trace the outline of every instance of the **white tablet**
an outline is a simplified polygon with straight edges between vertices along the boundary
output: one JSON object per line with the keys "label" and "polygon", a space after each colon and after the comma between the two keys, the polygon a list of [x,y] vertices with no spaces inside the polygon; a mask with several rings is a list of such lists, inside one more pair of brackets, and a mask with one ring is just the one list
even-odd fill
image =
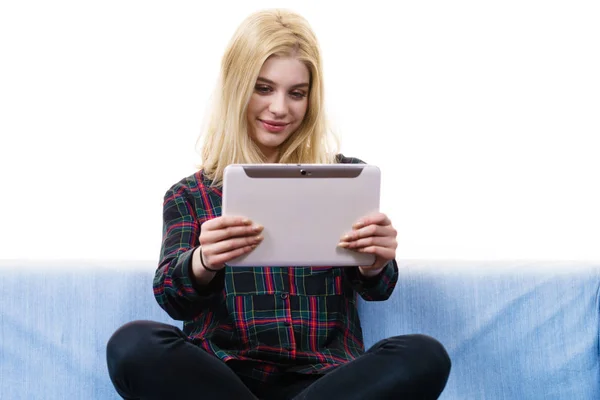
{"label": "white tablet", "polygon": [[342,235],[352,230],[352,225],[362,217],[379,211],[380,197],[380,171],[378,167],[366,164],[235,164],[227,166],[224,172],[222,214],[247,217],[255,223],[264,226],[262,242],[251,252],[228,262],[228,266],[344,266],[373,265],[375,256],[337,246]]}

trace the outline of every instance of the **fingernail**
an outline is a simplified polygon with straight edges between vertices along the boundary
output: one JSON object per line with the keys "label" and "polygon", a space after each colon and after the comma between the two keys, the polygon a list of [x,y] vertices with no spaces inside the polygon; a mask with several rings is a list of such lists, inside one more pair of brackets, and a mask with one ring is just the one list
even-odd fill
{"label": "fingernail", "polygon": [[246,225],[252,224],[250,223],[252,222],[248,219],[243,219],[242,223]]}
{"label": "fingernail", "polygon": [[342,242],[338,243],[338,246],[343,248],[347,248],[349,245],[349,244],[345,242]]}
{"label": "fingernail", "polygon": [[259,241],[263,240],[263,236],[257,236],[256,235],[255,240]]}
{"label": "fingernail", "polygon": [[354,226],[354,227],[358,228],[362,226],[363,225],[363,221],[359,221],[355,223]]}
{"label": "fingernail", "polygon": [[263,228],[262,226],[258,225],[254,227],[253,230],[253,231],[258,232],[262,230]]}

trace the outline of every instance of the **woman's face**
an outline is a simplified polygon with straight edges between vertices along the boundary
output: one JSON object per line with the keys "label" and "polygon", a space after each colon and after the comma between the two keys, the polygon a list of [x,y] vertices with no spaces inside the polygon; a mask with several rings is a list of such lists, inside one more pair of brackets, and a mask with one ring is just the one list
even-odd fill
{"label": "woman's face", "polygon": [[249,127],[249,133],[252,139],[256,143],[267,159],[267,162],[276,162],[279,146],[297,129],[302,122],[307,111],[309,90],[310,73],[305,64],[293,57],[283,57],[271,56],[262,66],[247,108],[247,115]]}

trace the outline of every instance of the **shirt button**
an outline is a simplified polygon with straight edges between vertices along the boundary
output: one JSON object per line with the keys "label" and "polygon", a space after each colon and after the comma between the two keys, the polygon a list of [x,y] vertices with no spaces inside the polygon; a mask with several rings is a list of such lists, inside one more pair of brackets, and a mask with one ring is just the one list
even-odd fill
{"label": "shirt button", "polygon": [[288,293],[282,293],[281,296],[282,299],[287,299],[288,297]]}

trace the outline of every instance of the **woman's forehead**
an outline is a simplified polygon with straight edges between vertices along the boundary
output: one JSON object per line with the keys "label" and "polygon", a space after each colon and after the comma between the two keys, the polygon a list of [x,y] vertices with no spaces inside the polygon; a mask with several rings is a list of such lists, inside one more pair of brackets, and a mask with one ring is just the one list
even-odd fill
{"label": "woman's forehead", "polygon": [[303,84],[308,84],[310,79],[310,74],[306,65],[301,61],[294,57],[271,56],[264,63],[259,73],[259,77],[269,81],[273,84],[284,86],[293,86]]}

